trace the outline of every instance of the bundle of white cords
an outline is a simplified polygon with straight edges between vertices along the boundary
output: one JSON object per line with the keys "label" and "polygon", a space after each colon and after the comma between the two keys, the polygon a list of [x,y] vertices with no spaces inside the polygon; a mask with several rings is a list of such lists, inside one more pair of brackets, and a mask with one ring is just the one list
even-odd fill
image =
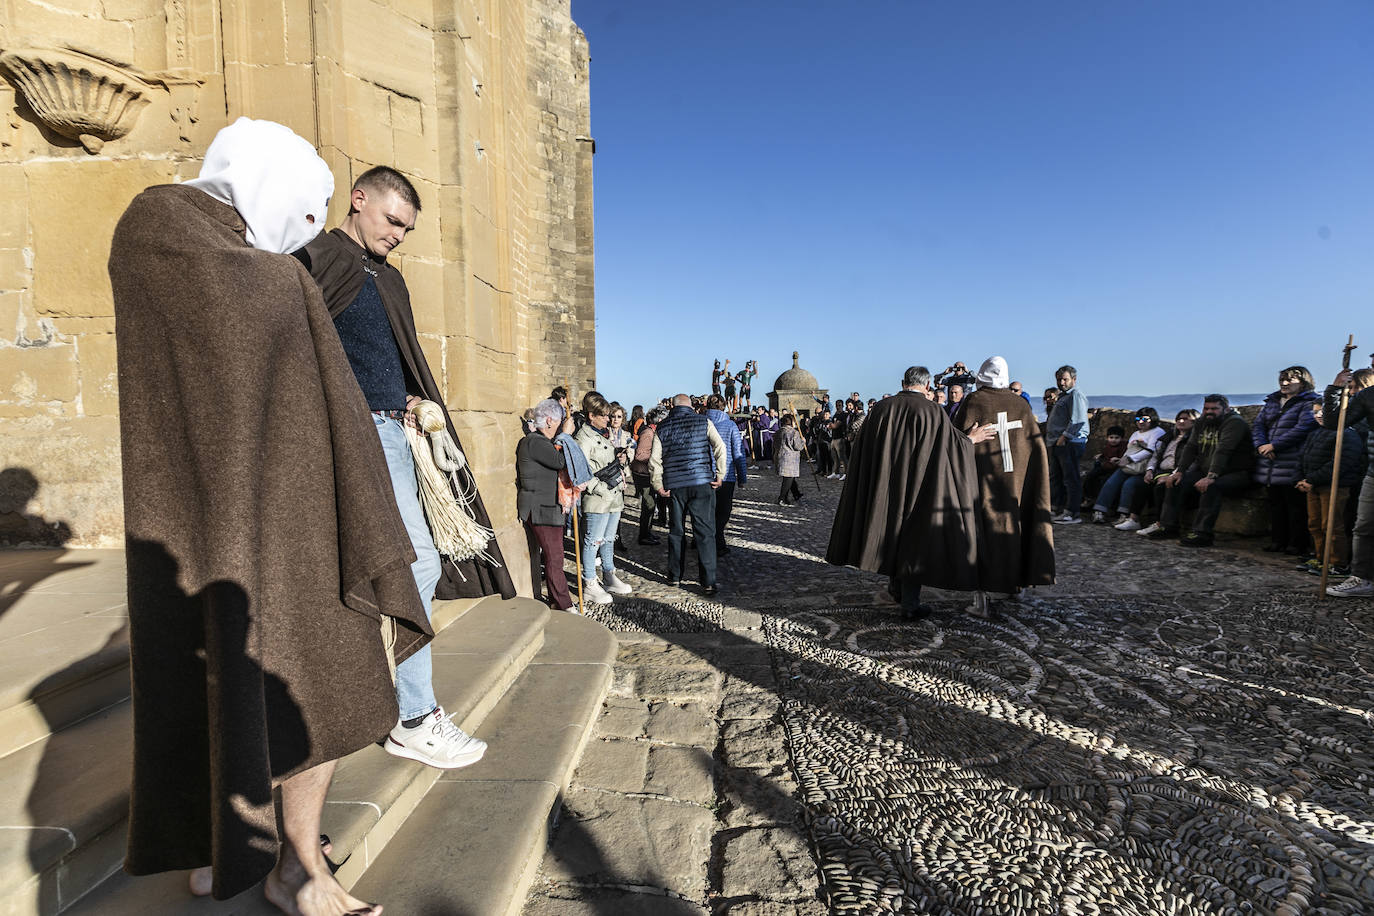
{"label": "bundle of white cords", "polygon": [[412,410],[421,429],[428,434],[430,441],[418,430],[404,423],[405,433],[413,454],[420,497],[438,552],[456,562],[480,558],[494,566],[499,565],[486,549],[495,532],[475,521],[471,506],[476,494],[476,486],[469,472],[467,482],[459,473],[467,466],[465,458],[448,432],[443,409],[434,402],[425,400],[419,402]]}

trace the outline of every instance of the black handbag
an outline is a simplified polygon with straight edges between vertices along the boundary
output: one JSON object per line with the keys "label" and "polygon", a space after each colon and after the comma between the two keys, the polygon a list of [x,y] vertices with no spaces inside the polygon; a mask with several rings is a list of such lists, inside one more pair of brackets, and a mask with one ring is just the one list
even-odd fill
{"label": "black handbag", "polygon": [[605,466],[594,472],[594,476],[601,481],[609,488],[613,490],[622,487],[624,479],[623,470],[618,460],[613,460]]}

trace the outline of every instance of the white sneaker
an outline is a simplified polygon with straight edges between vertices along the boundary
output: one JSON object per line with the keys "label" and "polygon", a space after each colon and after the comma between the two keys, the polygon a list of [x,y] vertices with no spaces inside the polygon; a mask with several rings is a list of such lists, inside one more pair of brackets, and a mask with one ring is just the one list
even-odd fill
{"label": "white sneaker", "polygon": [[1342,583],[1329,586],[1326,591],[1327,595],[1335,597],[1367,597],[1374,596],[1374,581],[1352,575]]}
{"label": "white sneaker", "polygon": [[1066,513],[1065,515],[1055,520],[1055,524],[1068,525],[1073,525],[1082,524],[1083,521],[1081,517],[1075,517]]}
{"label": "white sneaker", "polygon": [[407,728],[399,723],[389,732],[384,748],[392,755],[417,761],[439,769],[455,769],[477,762],[484,755],[487,745],[483,740],[468,735],[456,726],[441,707],[437,707],[415,728]]}
{"label": "white sneaker", "polygon": [[1113,527],[1117,530],[1124,531],[1140,531],[1142,527],[1140,522],[1128,516],[1128,517]]}
{"label": "white sneaker", "polygon": [[1052,512],[1051,517],[1051,522],[1058,522],[1067,517],[1069,517],[1066,510],[1060,510],[1056,512]]}
{"label": "white sneaker", "polygon": [[603,589],[601,585],[596,579],[584,581],[583,586],[583,595],[585,603],[600,604],[606,604],[611,603],[613,599],[609,593]]}
{"label": "white sneaker", "polygon": [[1107,520],[1105,512],[1098,510],[1094,511],[1092,519],[1095,524],[1105,524]]}
{"label": "white sneaker", "polygon": [[603,589],[613,595],[630,595],[633,589],[613,573],[606,578]]}
{"label": "white sneaker", "polygon": [[845,480],[846,476],[845,474],[840,474],[836,479],[841,481]]}
{"label": "white sneaker", "polygon": [[1158,522],[1155,522],[1150,525],[1142,529],[1136,531],[1137,535],[1142,536],[1148,536],[1159,530],[1161,526]]}

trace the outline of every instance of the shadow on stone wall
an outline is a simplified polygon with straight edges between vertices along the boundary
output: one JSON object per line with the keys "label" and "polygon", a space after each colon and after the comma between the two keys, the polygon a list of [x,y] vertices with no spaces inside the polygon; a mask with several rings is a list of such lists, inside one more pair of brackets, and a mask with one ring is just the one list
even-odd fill
{"label": "shadow on stone wall", "polygon": [[0,547],[61,547],[72,538],[72,530],[65,521],[54,521],[26,511],[40,490],[39,480],[29,468],[9,467],[0,471]]}

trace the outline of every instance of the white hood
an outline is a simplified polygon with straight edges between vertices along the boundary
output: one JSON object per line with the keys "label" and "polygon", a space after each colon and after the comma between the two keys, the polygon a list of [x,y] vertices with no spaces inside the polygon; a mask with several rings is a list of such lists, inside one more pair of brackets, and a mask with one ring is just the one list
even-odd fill
{"label": "white hood", "polygon": [[1010,383],[1009,371],[1005,359],[999,356],[993,356],[984,361],[975,377],[980,387],[987,387],[999,389],[1006,389]]}
{"label": "white hood", "polygon": [[254,248],[284,254],[295,251],[313,240],[324,227],[328,203],[334,189],[334,179],[328,167],[308,142],[279,123],[242,117],[219,132],[208,149],[199,177],[186,183],[235,208],[247,225],[246,239]]}

